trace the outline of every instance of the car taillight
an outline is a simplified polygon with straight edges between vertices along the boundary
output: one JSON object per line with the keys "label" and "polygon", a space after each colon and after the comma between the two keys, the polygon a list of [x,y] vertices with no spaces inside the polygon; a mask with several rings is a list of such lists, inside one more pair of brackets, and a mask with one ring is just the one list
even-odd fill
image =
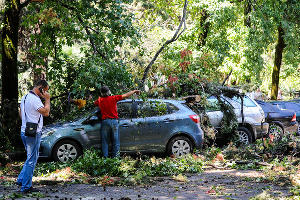
{"label": "car taillight", "polygon": [[295,113],[291,121],[294,122],[296,121],[296,113]]}
{"label": "car taillight", "polygon": [[200,123],[200,117],[197,115],[189,115],[190,118],[196,123]]}

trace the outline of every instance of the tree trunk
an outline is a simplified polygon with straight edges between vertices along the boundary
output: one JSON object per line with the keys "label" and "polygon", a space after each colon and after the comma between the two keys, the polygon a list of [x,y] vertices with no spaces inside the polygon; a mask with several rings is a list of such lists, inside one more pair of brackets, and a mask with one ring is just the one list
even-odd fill
{"label": "tree trunk", "polygon": [[200,25],[201,29],[199,33],[198,40],[198,44],[197,42],[198,47],[200,47],[205,46],[206,42],[206,39],[208,35],[210,23],[206,20],[209,18],[209,15],[206,9],[203,9],[201,13]]}
{"label": "tree trunk", "polygon": [[277,99],[279,84],[279,79],[280,69],[282,61],[282,57],[283,51],[286,45],[284,42],[284,31],[280,25],[278,28],[278,40],[275,51],[275,58],[273,70],[272,77],[272,83],[271,94],[271,98],[272,100],[276,100]]}
{"label": "tree trunk", "polygon": [[[19,18],[20,1],[12,1],[6,0],[6,7],[4,15],[4,26],[2,32],[2,73],[1,78],[2,82],[1,107],[2,114],[1,119],[3,134],[10,138],[10,142],[16,141],[16,135],[20,134],[15,130],[19,130],[16,125],[19,118],[18,115],[18,69],[17,62],[18,40]],[[1,141],[4,143],[9,141]]]}
{"label": "tree trunk", "polygon": [[250,0],[246,0],[244,3],[244,25],[248,27],[252,26],[251,25],[250,15],[251,11],[251,2]]}

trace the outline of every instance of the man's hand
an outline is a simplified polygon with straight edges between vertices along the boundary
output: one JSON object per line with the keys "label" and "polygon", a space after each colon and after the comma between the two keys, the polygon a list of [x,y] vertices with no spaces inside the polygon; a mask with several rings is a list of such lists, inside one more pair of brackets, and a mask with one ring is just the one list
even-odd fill
{"label": "man's hand", "polygon": [[134,90],[134,93],[138,95],[140,95],[141,91],[139,90]]}
{"label": "man's hand", "polygon": [[40,95],[46,100],[50,100],[50,94],[49,93],[45,91],[43,94]]}
{"label": "man's hand", "polygon": [[134,94],[138,94],[139,95],[141,91],[139,90],[133,90],[129,92],[122,95],[123,100],[125,98],[127,98]]}
{"label": "man's hand", "polygon": [[49,116],[50,110],[50,94],[46,91],[42,94],[40,95],[45,99],[45,103],[44,107],[41,108],[37,111],[40,113],[44,116],[47,116],[45,117]]}

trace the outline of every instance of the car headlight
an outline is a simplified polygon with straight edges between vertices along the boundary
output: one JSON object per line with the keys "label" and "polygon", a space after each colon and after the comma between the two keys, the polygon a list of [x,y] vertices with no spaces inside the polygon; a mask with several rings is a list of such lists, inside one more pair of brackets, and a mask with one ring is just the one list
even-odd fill
{"label": "car headlight", "polygon": [[51,130],[43,132],[41,137],[43,138],[51,135],[55,132],[54,130]]}

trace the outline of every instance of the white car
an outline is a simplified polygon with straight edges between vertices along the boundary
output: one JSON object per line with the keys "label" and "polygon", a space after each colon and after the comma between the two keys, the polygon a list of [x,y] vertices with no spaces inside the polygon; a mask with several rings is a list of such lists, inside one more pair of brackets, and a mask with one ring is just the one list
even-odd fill
{"label": "white car", "polygon": [[[243,111],[241,104],[241,98],[236,96],[230,98],[225,96],[221,96],[221,100],[228,105],[232,106],[236,115],[238,122],[238,133],[240,138],[240,142],[244,144],[248,144],[253,142],[257,139],[262,137],[268,133],[269,124],[265,122],[265,117],[264,112],[260,106],[253,100],[249,97],[245,95],[243,98]],[[208,115],[210,122],[217,130],[220,129],[223,117],[223,113],[220,109],[220,105],[218,103],[218,99],[214,96],[212,96],[207,99],[208,101],[208,108],[205,113]]]}

